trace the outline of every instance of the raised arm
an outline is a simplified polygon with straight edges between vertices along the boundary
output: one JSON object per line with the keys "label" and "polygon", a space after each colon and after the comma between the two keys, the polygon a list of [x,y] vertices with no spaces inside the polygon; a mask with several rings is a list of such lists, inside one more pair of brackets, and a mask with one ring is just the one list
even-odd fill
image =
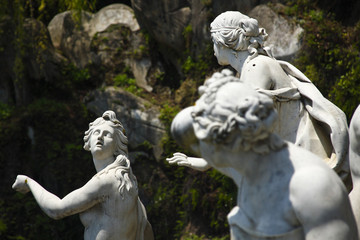
{"label": "raised arm", "polygon": [[358,234],[356,225],[346,190],[341,181],[335,174],[319,167],[315,167],[311,169],[302,170],[301,173],[296,173],[293,178],[290,187],[290,197],[296,216],[303,227],[306,240],[358,240]]}
{"label": "raised arm", "polygon": [[68,216],[84,211],[90,208],[96,204],[102,202],[107,196],[108,190],[110,185],[96,177],[93,178],[87,183],[82,187],[72,192],[67,195],[62,199],[44,189],[41,185],[34,180],[26,176],[22,175],[18,175],[15,182],[12,187],[14,190],[24,193],[31,191],[34,197],[41,208],[48,216],[55,219],[59,219]]}

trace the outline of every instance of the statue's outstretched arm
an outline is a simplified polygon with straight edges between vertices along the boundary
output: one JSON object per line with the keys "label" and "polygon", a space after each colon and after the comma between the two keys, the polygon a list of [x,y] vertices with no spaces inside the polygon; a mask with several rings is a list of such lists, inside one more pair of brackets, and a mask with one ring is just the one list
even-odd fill
{"label": "statue's outstretched arm", "polygon": [[203,158],[189,157],[186,155],[182,153],[175,153],[174,152],[173,157],[165,159],[170,163],[168,164],[176,164],[180,166],[184,166],[189,167],[195,170],[201,171],[205,171],[211,168],[207,161],[204,159]]}
{"label": "statue's outstretched arm", "polygon": [[34,197],[41,208],[48,216],[54,219],[58,219],[78,213],[86,210],[90,208],[96,204],[103,201],[107,195],[108,185],[103,181],[98,181],[101,179],[94,177],[87,183],[82,187],[70,193],[62,199],[44,189],[41,185],[34,180],[24,175],[18,175],[15,182],[12,187],[14,190],[24,193],[31,191]]}

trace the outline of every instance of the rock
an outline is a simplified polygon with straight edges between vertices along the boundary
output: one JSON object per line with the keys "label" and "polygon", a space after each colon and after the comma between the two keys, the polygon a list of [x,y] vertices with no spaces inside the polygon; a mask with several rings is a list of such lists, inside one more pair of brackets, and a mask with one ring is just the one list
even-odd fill
{"label": "rock", "polygon": [[134,149],[145,142],[147,142],[151,144],[153,148],[153,153],[156,159],[159,160],[163,151],[160,144],[162,137],[165,132],[165,128],[159,119],[159,109],[149,102],[121,89],[121,88],[108,87],[104,90],[95,90],[88,95],[85,101],[87,108],[99,116],[105,111],[110,109],[117,113],[118,119],[122,122],[127,133],[127,136],[129,140],[129,150]]}
{"label": "rock", "polygon": [[105,74],[105,81],[111,81],[116,75],[125,71],[126,67],[129,67],[136,80],[136,84],[147,91],[151,92],[153,88],[149,82],[150,77],[149,73],[153,67],[149,56],[146,51],[141,51],[141,49],[148,49],[147,44],[143,35],[140,31],[139,25],[131,8],[123,4],[113,4],[103,8],[94,14],[83,11],[80,25],[73,20],[72,13],[69,11],[56,15],[49,24],[48,28],[54,45],[57,48],[77,66],[81,68],[90,67]]}
{"label": "rock", "polygon": [[150,92],[154,89],[149,85],[148,84],[147,79],[147,75],[152,65],[151,60],[147,58],[145,58],[143,59],[130,61],[130,65],[134,74],[134,76],[136,80],[136,85],[143,88],[144,89],[149,92]]}
{"label": "rock", "polygon": [[48,28],[52,42],[55,48],[61,51],[63,55],[73,62],[77,67],[84,68],[89,62],[93,61],[90,51],[90,45],[91,41],[90,37],[88,33],[89,29],[89,22],[92,18],[92,14],[86,11],[82,11],[81,16],[81,24],[76,23],[73,18],[73,14],[71,11],[67,11],[56,15],[49,23]]}
{"label": "rock", "polygon": [[140,26],[144,29],[159,43],[159,47],[163,57],[167,62],[171,62],[181,76],[182,69],[178,61],[179,57],[184,57],[184,52],[187,56],[189,53],[185,48],[190,49],[190,55],[196,56],[205,52],[209,44],[212,44],[209,31],[209,26],[214,17],[225,11],[232,10],[237,10],[246,13],[258,4],[269,1],[247,0],[242,1],[224,0],[214,0],[210,1],[198,0],[187,1],[175,0],[150,1],[142,0],[131,0],[132,7]]}
{"label": "rock", "polygon": [[94,36],[97,32],[101,32],[107,29],[110,25],[115,24],[119,24],[128,27],[133,32],[140,30],[140,27],[134,15],[133,10],[129,7],[123,4],[113,4],[103,8],[93,15],[92,19],[90,20],[89,27],[89,33],[90,37]]}
{"label": "rock", "polygon": [[249,16],[258,20],[260,27],[264,27],[269,36],[264,45],[271,47],[274,57],[287,60],[291,59],[297,52],[301,46],[299,37],[304,30],[298,25],[286,19],[272,10],[271,8],[266,5],[259,5],[249,12]]}
{"label": "rock", "polygon": [[[14,26],[11,18],[3,17],[0,23],[0,27],[4,33],[0,41],[2,52],[0,56],[0,69],[1,73],[0,82],[0,102],[9,104],[24,105],[30,103],[35,92],[40,90],[36,89],[45,82],[48,83],[50,82],[61,81],[61,63],[66,60],[59,54],[55,50],[50,40],[50,37],[46,27],[43,23],[35,19],[28,18],[24,20],[22,27],[21,33],[18,37],[21,39],[16,39],[13,30]],[[22,42],[25,44],[14,45],[15,42]]]}
{"label": "rock", "polygon": [[131,0],[132,6],[137,19],[142,28],[146,29],[155,39],[160,44],[179,53],[184,49],[185,45],[183,34],[184,28],[190,23],[191,17],[191,11],[189,1],[174,0],[176,1],[153,1]]}

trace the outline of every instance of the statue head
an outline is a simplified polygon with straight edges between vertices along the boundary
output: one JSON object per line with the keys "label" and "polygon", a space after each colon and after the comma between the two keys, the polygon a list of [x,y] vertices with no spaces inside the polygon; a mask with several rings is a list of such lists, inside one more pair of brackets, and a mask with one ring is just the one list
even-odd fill
{"label": "statue head", "polygon": [[263,51],[263,44],[267,37],[268,36],[264,28],[259,28],[257,20],[249,17],[236,11],[227,11],[217,16],[210,25],[211,37],[215,45],[221,45],[227,48],[231,49],[235,51],[248,51],[252,54],[256,55],[259,50]]}
{"label": "statue head", "polygon": [[[89,124],[89,129],[85,132],[84,141],[84,149],[90,151],[97,146],[93,142],[92,144],[91,137],[100,133],[109,139],[109,145],[114,143],[114,146],[109,146],[115,159],[119,155],[123,155],[128,156],[128,146],[127,148],[128,140],[126,136],[124,128],[120,121],[116,118],[116,114],[112,111],[107,111],[103,113],[102,117],[97,118],[97,119]],[[106,145],[105,139],[100,143]],[[100,131],[105,131],[103,132]]]}
{"label": "statue head", "polygon": [[272,126],[276,120],[277,114],[274,108],[272,99],[265,95],[258,92],[250,86],[242,82],[234,76],[230,76],[228,72],[223,73],[216,73],[208,80],[210,83],[203,91],[202,95],[196,104],[192,113],[194,130],[196,135],[199,140],[208,141],[218,144],[223,144],[229,146],[233,149],[238,149],[242,151],[253,151],[260,154],[265,154],[272,150],[277,150],[283,147],[284,143],[281,139],[271,132]]}

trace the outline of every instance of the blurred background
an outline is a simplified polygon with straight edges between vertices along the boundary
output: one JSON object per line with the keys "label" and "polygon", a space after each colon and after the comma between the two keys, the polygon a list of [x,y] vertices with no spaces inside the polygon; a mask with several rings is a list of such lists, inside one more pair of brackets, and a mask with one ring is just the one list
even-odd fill
{"label": "blurred background", "polygon": [[83,150],[83,134],[88,128],[88,124],[108,109],[114,110],[126,128],[133,171],[138,180],[140,197],[146,208],[156,239],[229,239],[229,229],[226,219],[227,214],[235,204],[236,188],[233,182],[216,171],[199,172],[183,167],[169,166],[165,159],[178,151],[185,152],[175,144],[169,132],[171,121],[178,111],[193,104],[198,96],[197,89],[213,72],[221,70],[214,55],[208,26],[216,16],[224,11],[235,10],[256,18],[269,35],[266,45],[272,47],[275,58],[289,61],[307,75],[324,95],[344,111],[349,121],[360,100],[360,2],[356,0],[312,0],[281,0],[277,1],[255,0],[135,0],[127,1],[97,0],[0,0],[0,239],[83,239],[83,227],[77,215],[60,220],[52,220],[41,211],[31,194],[23,195],[10,189],[17,174],[25,174],[33,178],[48,190],[61,197],[85,184],[95,173],[90,153]]}

